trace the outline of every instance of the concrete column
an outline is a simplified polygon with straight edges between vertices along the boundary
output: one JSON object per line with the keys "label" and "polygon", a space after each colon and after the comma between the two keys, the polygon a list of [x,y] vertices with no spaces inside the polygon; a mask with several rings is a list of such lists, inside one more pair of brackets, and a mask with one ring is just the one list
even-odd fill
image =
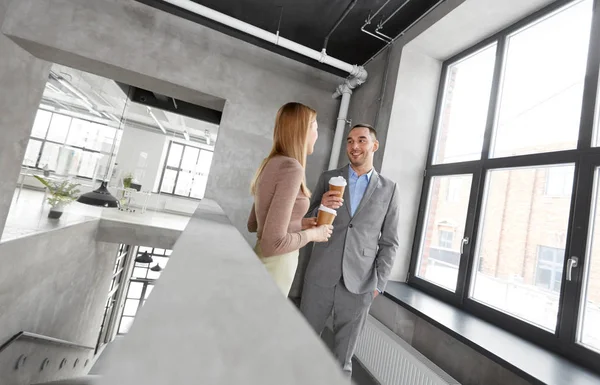
{"label": "concrete column", "polygon": [[[50,67],[50,63],[37,59],[0,33],[0,171],[0,235],[4,228],[17,182],[32,126],[43,92]],[[0,25],[4,22],[5,15],[12,0],[0,0]]]}

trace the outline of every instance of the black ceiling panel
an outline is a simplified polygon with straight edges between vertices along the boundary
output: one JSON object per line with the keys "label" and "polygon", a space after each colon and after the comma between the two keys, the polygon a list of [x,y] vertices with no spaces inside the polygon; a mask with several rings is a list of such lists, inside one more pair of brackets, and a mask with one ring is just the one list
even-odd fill
{"label": "black ceiling panel", "polygon": [[[351,2],[351,0],[194,0],[195,2],[263,29],[275,33],[281,18],[280,35],[295,42],[319,51],[323,48],[324,38]],[[375,14],[388,0],[359,0],[329,39],[327,50],[328,55],[352,64],[363,64],[387,44],[363,32],[361,28],[370,14]],[[321,69],[344,76],[343,72],[258,39],[176,7],[161,0],[137,0],[143,3],[191,20],[228,34],[235,37]],[[438,0],[409,0],[405,5],[384,27],[380,32],[392,37],[396,36],[438,2]],[[393,13],[408,0],[390,0],[366,29],[373,32],[378,23]]]}

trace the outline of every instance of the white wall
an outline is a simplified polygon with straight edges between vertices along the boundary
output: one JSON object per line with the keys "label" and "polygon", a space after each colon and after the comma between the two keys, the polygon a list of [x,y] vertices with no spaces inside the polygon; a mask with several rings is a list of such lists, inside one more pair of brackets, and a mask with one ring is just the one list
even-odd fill
{"label": "white wall", "polygon": [[[162,132],[152,132],[147,130],[139,129],[129,126],[125,126],[116,161],[120,171],[123,175],[127,173],[132,173],[142,185],[142,190],[152,190],[154,187],[154,183],[161,166],[161,158],[163,154],[166,137]],[[145,168],[139,168],[140,156],[146,154]]]}
{"label": "white wall", "polygon": [[391,280],[404,281],[407,275],[411,254],[420,199],[429,140],[434,118],[436,99],[442,63],[410,47],[405,47],[402,53],[386,146],[382,166],[382,174],[400,183],[400,204],[402,214],[399,222],[400,245],[391,276]]}

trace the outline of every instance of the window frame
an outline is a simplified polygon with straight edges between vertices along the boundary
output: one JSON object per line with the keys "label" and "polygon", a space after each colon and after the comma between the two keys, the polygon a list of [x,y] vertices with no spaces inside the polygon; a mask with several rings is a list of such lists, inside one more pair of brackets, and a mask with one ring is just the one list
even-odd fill
{"label": "window frame", "polygon": [[[202,151],[206,151],[210,152],[214,154],[214,151],[203,148],[199,146],[189,145],[191,144],[182,143],[171,140],[169,140],[167,151],[162,168],[161,174],[160,181],[158,185],[157,193],[175,197],[184,198],[199,201],[203,198],[196,198],[189,195],[181,195],[175,193],[180,172],[185,171],[181,168],[182,166],[183,158],[185,153],[186,147],[190,147],[198,149],[198,155],[196,161],[197,166]],[[166,170],[169,170],[177,172],[172,193],[162,191],[162,187]],[[178,167],[169,166],[168,161],[171,149],[174,143],[183,147],[179,161]]]}
{"label": "window frame", "polygon": [[[71,128],[74,119],[77,119],[91,123],[101,125],[103,124],[80,117],[75,117],[62,113],[48,110],[40,107],[37,111],[44,111],[50,113],[51,115],[50,119],[46,128],[46,132],[44,138],[35,137],[30,134],[28,142],[33,141],[41,142],[40,150],[39,150],[36,161],[34,166],[26,165],[24,163],[20,164],[23,168],[35,170],[43,170],[43,165],[40,164],[43,153],[47,143],[71,148],[75,150],[79,150],[84,153],[99,154],[105,155],[110,157],[110,152],[94,150],[84,147],[67,144],[67,142]],[[54,115],[60,115],[68,117],[71,119],[64,142],[60,142],[47,139],[50,130],[49,128]],[[80,179],[89,180],[93,180],[94,176],[90,177],[81,175],[78,173],[74,176]],[[113,137],[113,143],[119,132],[122,127],[112,127],[107,125],[103,125],[115,129],[115,137]],[[116,147],[113,151],[117,151]],[[79,172],[79,167],[77,171]]]}
{"label": "window frame", "polygon": [[[557,325],[555,334],[470,298],[471,277],[474,273],[480,222],[485,202],[485,189],[488,172],[495,169],[546,166],[570,163],[575,167],[564,262],[572,255],[580,256],[579,267],[584,265],[592,195],[594,168],[600,165],[600,147],[593,147],[592,139],[600,134],[596,114],[600,115],[597,100],[600,89],[598,82],[600,69],[600,0],[593,0],[592,16],[577,145],[575,149],[493,158],[490,154],[499,105],[503,73],[505,69],[509,36],[520,30],[572,4],[576,4],[579,0],[559,0],[443,62],[436,103],[436,110],[430,139],[426,166],[424,174],[407,282],[411,286],[547,349],[600,373],[598,365],[600,354],[576,343],[579,309],[581,300],[583,268],[573,269],[574,281],[566,285],[566,269],[563,270]],[[497,44],[496,57],[481,156],[480,160],[435,164],[435,154],[449,66],[495,43]],[[457,287],[453,292],[418,277],[417,269],[419,262],[421,237],[427,226],[426,217],[430,186],[434,176],[447,176],[471,173],[472,181],[464,236],[470,238],[460,259]]]}

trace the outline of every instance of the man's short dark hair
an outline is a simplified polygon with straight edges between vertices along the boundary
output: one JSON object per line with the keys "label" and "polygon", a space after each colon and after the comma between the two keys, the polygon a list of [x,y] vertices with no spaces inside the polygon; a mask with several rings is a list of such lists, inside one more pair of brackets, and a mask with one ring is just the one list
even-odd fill
{"label": "man's short dark hair", "polygon": [[371,125],[363,123],[358,123],[360,124],[355,124],[351,129],[350,131],[354,130],[356,128],[367,128],[369,131],[374,141],[377,140],[377,132],[375,128]]}

